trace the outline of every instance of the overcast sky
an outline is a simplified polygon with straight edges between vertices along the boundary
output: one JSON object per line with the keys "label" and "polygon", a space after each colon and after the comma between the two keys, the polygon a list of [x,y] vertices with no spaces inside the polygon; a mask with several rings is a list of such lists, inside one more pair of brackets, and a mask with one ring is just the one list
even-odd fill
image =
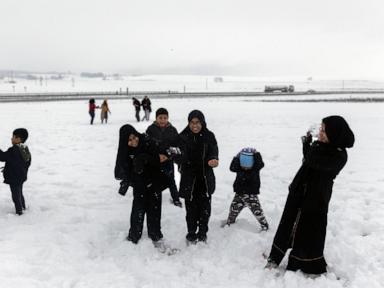
{"label": "overcast sky", "polygon": [[282,76],[291,75],[370,78],[384,78],[384,0],[378,0],[170,0],[0,0],[0,69],[30,70],[43,71],[51,70],[80,72],[85,71],[120,72],[135,73],[243,75],[258,76]]}

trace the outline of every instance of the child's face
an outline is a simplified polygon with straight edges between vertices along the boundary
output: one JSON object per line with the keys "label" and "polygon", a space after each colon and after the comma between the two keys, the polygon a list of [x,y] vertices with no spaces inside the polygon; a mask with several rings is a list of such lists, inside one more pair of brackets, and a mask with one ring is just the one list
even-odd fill
{"label": "child's face", "polygon": [[22,143],[22,142],[21,138],[14,135],[13,134],[11,139],[12,145],[14,145]]}
{"label": "child's face", "polygon": [[321,123],[321,125],[319,129],[319,132],[318,141],[325,143],[329,143],[329,140],[326,134],[325,129],[325,124],[323,123]]}
{"label": "child's face", "polygon": [[199,133],[201,131],[202,127],[202,125],[199,119],[197,118],[193,118],[189,123],[189,127],[191,131],[195,134]]}
{"label": "child's face", "polygon": [[135,136],[137,135],[131,134],[130,133],[128,140],[128,146],[131,147],[136,148],[138,146],[139,142],[139,137]]}
{"label": "child's face", "polygon": [[168,122],[168,115],[164,114],[161,114],[156,117],[156,122],[159,127],[163,128],[167,126]]}

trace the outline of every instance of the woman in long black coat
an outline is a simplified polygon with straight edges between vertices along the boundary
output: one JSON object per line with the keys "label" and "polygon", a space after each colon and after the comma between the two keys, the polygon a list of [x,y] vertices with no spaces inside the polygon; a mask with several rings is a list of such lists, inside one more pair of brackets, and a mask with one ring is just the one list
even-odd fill
{"label": "woman in long black coat", "polygon": [[137,243],[141,237],[143,228],[144,216],[147,215],[147,220],[148,236],[155,242],[163,238],[161,231],[161,193],[165,188],[165,183],[160,170],[160,165],[159,152],[154,142],[144,135],[137,132],[133,126],[127,124],[120,128],[120,134],[119,145],[115,169],[115,178],[121,181],[120,194],[125,195],[129,186],[133,187],[133,199],[130,223],[131,224],[127,240],[132,242]]}
{"label": "woman in long black coat", "polygon": [[185,198],[186,214],[186,218],[188,233],[186,237],[188,241],[192,242],[199,241],[207,241],[208,224],[211,212],[211,196],[214,192],[215,188],[215,178],[213,168],[218,167],[218,148],[215,136],[212,132],[207,129],[205,118],[202,112],[198,110],[193,110],[188,117],[189,124],[180,134],[180,146],[182,155],[179,161],[181,176],[179,193],[181,198]]}
{"label": "woman in long black coat", "polygon": [[278,267],[288,249],[292,248],[289,257],[287,270],[295,271],[300,270],[305,273],[312,274],[321,274],[326,272],[326,263],[323,253],[326,234],[328,206],[331,198],[333,183],[335,178],[347,162],[347,155],[346,148],[352,147],[354,143],[354,135],[347,123],[341,116],[332,116],[323,118],[318,141],[313,142],[310,133],[303,137],[303,152],[304,156],[303,163],[289,187],[289,192],[285,207],[273,243],[266,268]]}

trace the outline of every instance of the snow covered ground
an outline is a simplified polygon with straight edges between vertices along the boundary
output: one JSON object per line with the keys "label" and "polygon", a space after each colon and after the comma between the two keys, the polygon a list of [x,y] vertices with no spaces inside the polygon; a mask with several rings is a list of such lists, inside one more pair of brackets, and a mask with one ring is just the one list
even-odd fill
{"label": "snow covered ground", "polygon": [[[8,185],[0,185],[0,287],[249,287],[336,287],[383,287],[384,279],[384,178],[383,173],[384,137],[382,130],[384,123],[384,103],[264,103],[231,98],[199,99],[163,99],[154,101],[153,110],[163,106],[168,108],[171,122],[180,130],[186,126],[188,113],[193,109],[200,109],[205,113],[208,126],[216,135],[220,152],[220,166],[216,169],[217,189],[214,195],[208,243],[187,247],[184,239],[186,232],[185,211],[170,204],[168,189],[163,194],[163,213],[162,224],[165,240],[182,251],[169,257],[156,251],[145,232],[138,246],[126,241],[132,198],[130,191],[124,198],[117,193],[119,184],[113,177],[119,126],[129,122],[143,132],[149,123],[135,123],[131,101],[109,101],[112,114],[108,125],[101,125],[97,116],[94,126],[88,125],[87,102],[25,103],[2,103],[0,117],[0,146],[3,150],[9,147],[12,129],[26,126],[30,132],[29,146],[32,153],[32,164],[24,190],[28,208],[24,216],[15,216]],[[301,147],[300,138],[310,125],[331,114],[343,114],[356,134],[355,147],[349,150],[349,161],[336,180],[330,208],[325,254],[331,272],[316,279],[307,278],[301,273],[286,272],[280,268],[281,275],[263,269],[265,262],[261,254],[269,251],[284,205],[289,184],[301,163]],[[233,156],[244,146],[255,146],[262,154],[266,166],[261,173],[262,185],[260,199],[271,228],[269,232],[261,232],[257,222],[247,209],[241,213],[236,224],[226,228],[220,228],[220,221],[226,218],[233,195],[232,186],[235,175],[229,171],[229,164]],[[286,258],[280,267],[287,264]]]}

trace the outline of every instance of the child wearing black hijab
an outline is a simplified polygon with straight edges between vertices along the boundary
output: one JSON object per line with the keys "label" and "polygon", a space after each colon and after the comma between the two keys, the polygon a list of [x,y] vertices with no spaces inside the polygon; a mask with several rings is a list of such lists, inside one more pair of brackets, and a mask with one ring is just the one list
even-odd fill
{"label": "child wearing black hijab", "polygon": [[160,165],[159,152],[154,142],[144,135],[137,132],[133,126],[127,124],[120,128],[120,134],[119,145],[115,169],[115,178],[121,181],[120,194],[125,195],[129,186],[133,187],[133,199],[130,223],[131,224],[127,240],[137,244],[142,235],[143,225],[145,214],[147,217],[147,225],[148,235],[155,243],[164,237],[161,232],[161,192],[165,187],[163,183],[160,171]]}
{"label": "child wearing black hijab", "polygon": [[203,113],[198,110],[193,110],[188,117],[188,125],[180,134],[180,139],[181,143],[180,147],[182,154],[180,161],[180,170],[181,176],[179,193],[181,198],[185,198],[186,218],[188,233],[186,236],[187,241],[192,242],[201,241],[205,242],[207,238],[208,224],[211,212],[211,196],[214,192],[215,188],[215,178],[213,168],[218,167],[218,148],[215,136],[207,127]]}
{"label": "child wearing black hijab", "polygon": [[318,141],[312,142],[312,137],[309,133],[302,137],[303,143],[303,163],[289,187],[289,192],[285,207],[273,243],[266,268],[273,268],[279,265],[288,249],[292,248],[289,257],[287,270],[295,271],[300,270],[305,273],[312,274],[321,274],[326,272],[326,263],[323,253],[326,233],[328,206],[330,201],[334,179],[346,164],[347,160],[346,148],[351,148],[354,143],[354,135],[347,122],[340,116],[330,116],[323,119],[319,134]]}

